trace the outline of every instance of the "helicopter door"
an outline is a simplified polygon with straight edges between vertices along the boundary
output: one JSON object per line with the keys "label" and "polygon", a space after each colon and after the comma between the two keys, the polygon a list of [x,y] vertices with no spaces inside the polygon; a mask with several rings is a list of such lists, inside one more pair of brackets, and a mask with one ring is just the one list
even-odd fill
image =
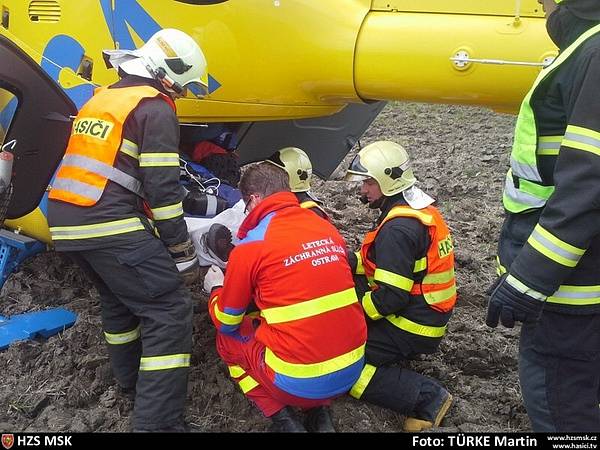
{"label": "helicopter door", "polygon": [[71,127],[71,116],[77,115],[77,109],[61,88],[26,54],[14,42],[0,35],[0,115],[0,145],[5,150],[12,152],[14,156],[12,181],[13,193],[6,216],[10,219],[24,216],[36,208],[42,198],[58,164],[61,160],[67,144]]}

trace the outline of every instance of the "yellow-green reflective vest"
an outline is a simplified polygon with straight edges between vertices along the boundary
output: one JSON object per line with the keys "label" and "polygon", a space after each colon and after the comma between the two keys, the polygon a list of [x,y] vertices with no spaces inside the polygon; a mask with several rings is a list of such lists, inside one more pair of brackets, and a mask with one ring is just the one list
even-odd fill
{"label": "yellow-green reflective vest", "polygon": [[577,40],[561,53],[551,65],[541,71],[521,105],[516,125],[509,170],[506,176],[503,198],[504,207],[510,212],[519,213],[528,210],[544,207],[547,201],[554,191],[554,186],[546,186],[542,184],[542,179],[537,166],[537,154],[553,142],[548,142],[538,136],[534,112],[530,103],[533,94],[543,81],[559,67],[587,40],[600,32],[600,25],[596,25],[580,36]]}

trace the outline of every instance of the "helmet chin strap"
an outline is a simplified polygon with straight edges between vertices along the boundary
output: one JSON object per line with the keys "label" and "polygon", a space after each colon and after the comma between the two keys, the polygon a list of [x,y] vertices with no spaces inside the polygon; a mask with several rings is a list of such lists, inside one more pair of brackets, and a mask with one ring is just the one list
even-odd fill
{"label": "helmet chin strap", "polygon": [[170,94],[181,95],[185,92],[185,88],[183,87],[168,76],[164,68],[160,67],[155,70],[153,70],[150,66],[146,66],[147,70],[157,79]]}

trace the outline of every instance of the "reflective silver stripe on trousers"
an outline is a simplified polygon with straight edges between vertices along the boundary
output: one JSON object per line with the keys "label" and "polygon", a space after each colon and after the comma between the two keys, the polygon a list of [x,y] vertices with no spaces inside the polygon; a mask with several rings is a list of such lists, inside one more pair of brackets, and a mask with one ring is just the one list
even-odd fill
{"label": "reflective silver stripe on trousers", "polygon": [[84,197],[91,199],[95,201],[99,200],[103,192],[104,191],[96,187],[76,180],[57,177],[53,183],[52,186],[53,189],[58,189],[71,192]]}
{"label": "reflective silver stripe on trousers", "polygon": [[81,155],[66,155],[63,160],[62,164],[66,166],[70,166],[83,168],[106,178],[118,184],[128,190],[143,198],[144,198],[142,187],[140,181],[122,171],[119,170],[110,165],[101,162]]}
{"label": "reflective silver stripe on trousers", "polygon": [[125,344],[136,341],[140,338],[141,334],[141,327],[139,326],[130,331],[121,333],[112,333],[104,332],[105,338],[107,343],[113,345],[120,345]]}
{"label": "reflective silver stripe on trousers", "polygon": [[540,175],[538,172],[537,167],[518,162],[511,155],[510,164],[513,175],[518,176],[516,177],[527,179],[527,180],[541,182],[542,180]]}
{"label": "reflective silver stripe on trousers", "polygon": [[140,360],[140,366],[138,370],[143,371],[166,370],[176,368],[189,367],[190,363],[190,354],[176,354],[174,355],[170,355],[150,357],[142,357]]}
{"label": "reflective silver stripe on trousers", "polygon": [[515,187],[511,176],[507,176],[505,184],[505,194],[513,201],[530,207],[531,208],[541,208],[546,204],[546,200],[542,199],[519,190]]}

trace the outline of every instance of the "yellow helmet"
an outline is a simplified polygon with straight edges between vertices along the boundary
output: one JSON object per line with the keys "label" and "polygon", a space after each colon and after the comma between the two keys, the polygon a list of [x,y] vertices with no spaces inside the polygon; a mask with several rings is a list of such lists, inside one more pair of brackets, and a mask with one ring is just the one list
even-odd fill
{"label": "yellow helmet", "polygon": [[372,178],[377,181],[384,196],[392,196],[409,188],[415,184],[416,180],[410,162],[409,156],[405,149],[399,144],[389,141],[377,141],[366,146],[360,150],[351,163],[344,180],[351,181],[361,181],[368,178]]}
{"label": "yellow helmet", "polygon": [[305,192],[310,190],[310,181],[312,174],[312,164],[307,154],[299,148],[293,147],[286,147],[277,151],[269,157],[266,161],[279,167],[286,171],[288,175],[290,188],[292,192]]}

